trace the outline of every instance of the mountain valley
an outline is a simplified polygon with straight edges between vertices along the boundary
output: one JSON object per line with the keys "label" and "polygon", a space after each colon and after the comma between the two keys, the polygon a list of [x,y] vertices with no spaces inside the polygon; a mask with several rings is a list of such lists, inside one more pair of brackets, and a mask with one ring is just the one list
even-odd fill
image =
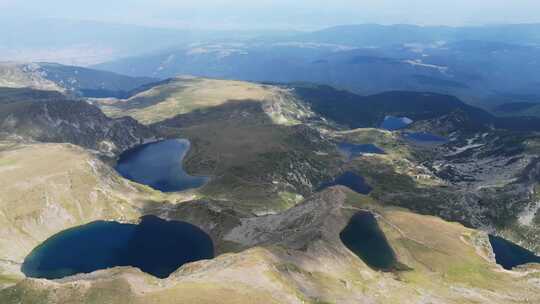
{"label": "mountain valley", "polygon": [[[534,263],[506,271],[496,264],[487,234],[500,235],[538,254],[538,207],[536,194],[538,182],[538,141],[535,130],[522,130],[511,123],[498,125],[495,116],[446,95],[404,92],[362,96],[324,86],[291,84],[276,85],[183,77],[153,84],[128,98],[69,97],[62,88],[56,92],[31,89],[2,89],[1,102],[3,140],[0,155],[0,169],[4,174],[1,204],[2,226],[0,298],[4,303],[77,303],[106,302],[143,303],[149,300],[175,304],[179,301],[210,303],[221,297],[232,303],[357,303],[364,300],[374,303],[479,303],[533,303],[537,300],[539,271]],[[51,281],[24,277],[19,268],[26,255],[44,240],[64,230],[100,220],[133,223],[148,215],[193,224],[212,237],[216,258],[187,264],[163,280],[131,267],[118,267]],[[122,178],[112,167],[119,154],[146,142],[178,138],[188,139],[192,145],[182,165],[189,174],[211,176],[207,185],[182,192],[163,193]],[[389,271],[376,270],[344,246],[339,235],[355,214],[370,211],[397,259],[396,269]],[[353,172],[364,178],[371,191],[366,195],[338,185],[321,190],[319,186],[346,172]],[[384,153],[359,153],[346,157],[337,147],[341,143],[372,145]],[[403,130],[389,131],[378,127],[388,115],[411,118],[412,123]],[[412,141],[406,135],[413,132],[427,132],[449,139],[440,143]],[[245,275],[246,271],[261,273],[255,281]]]}

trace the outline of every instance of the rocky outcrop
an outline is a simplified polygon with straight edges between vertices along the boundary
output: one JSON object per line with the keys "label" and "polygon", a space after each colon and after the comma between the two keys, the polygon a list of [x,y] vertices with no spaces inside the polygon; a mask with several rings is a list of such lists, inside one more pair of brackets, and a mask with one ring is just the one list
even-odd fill
{"label": "rocky outcrop", "polygon": [[[80,100],[72,100],[57,94],[53,96],[45,92],[31,95],[27,89],[5,89],[1,92],[9,92],[9,98],[5,99],[0,94],[0,132],[4,137],[16,135],[25,139],[42,142],[63,143],[70,143],[101,152],[111,156],[115,155],[132,147],[156,138],[151,129],[140,124],[132,118],[127,117],[115,119],[108,118],[98,108]],[[23,95],[21,99],[17,98],[16,94]]]}

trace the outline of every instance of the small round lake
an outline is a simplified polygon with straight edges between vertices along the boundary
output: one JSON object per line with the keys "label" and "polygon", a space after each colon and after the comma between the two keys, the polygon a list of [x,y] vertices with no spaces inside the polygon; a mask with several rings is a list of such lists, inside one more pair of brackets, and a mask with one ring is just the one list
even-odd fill
{"label": "small round lake", "polygon": [[157,190],[164,192],[177,192],[200,187],[208,181],[208,177],[196,177],[188,175],[184,170],[182,166],[182,162],[190,147],[189,141],[180,139],[168,140],[142,145],[127,151],[122,154],[117,162],[116,169],[123,177],[141,184],[147,185]]}
{"label": "small round lake", "polygon": [[184,264],[200,260],[214,258],[213,242],[207,234],[196,226],[183,222],[163,220],[154,216],[144,216],[138,225],[99,221],[67,230],[53,236],[37,247],[26,257],[21,270],[26,276],[36,278],[57,279],[81,273],[88,273],[98,270],[119,266],[132,266],[159,278],[165,278]]}
{"label": "small round lake", "polygon": [[493,249],[495,256],[497,264],[501,265],[504,269],[510,270],[514,267],[530,263],[540,263],[540,257],[536,255],[532,252],[500,237],[490,235],[489,240]]}
{"label": "small round lake", "polygon": [[390,271],[397,269],[397,260],[394,251],[388,243],[384,234],[380,229],[374,216],[371,212],[361,211],[355,214],[350,220],[345,229],[341,232],[340,237],[344,245],[366,263],[370,267],[377,270]]}
{"label": "small round lake", "polygon": [[322,183],[318,189],[319,191],[327,188],[339,185],[347,187],[352,190],[358,193],[368,195],[373,189],[368,185],[363,177],[353,172],[348,171],[338,176],[333,180],[329,182]]}

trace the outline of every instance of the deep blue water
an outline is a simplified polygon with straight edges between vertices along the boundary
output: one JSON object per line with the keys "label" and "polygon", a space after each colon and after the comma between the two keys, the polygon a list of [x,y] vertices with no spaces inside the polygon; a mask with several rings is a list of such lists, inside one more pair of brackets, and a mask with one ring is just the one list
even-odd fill
{"label": "deep blue water", "polygon": [[330,182],[323,183],[319,188],[319,190],[338,185],[346,186],[352,190],[361,194],[368,194],[373,190],[365,181],[363,177],[355,173],[349,171],[340,175]]}
{"label": "deep blue water", "polygon": [[504,268],[509,270],[517,266],[522,265],[529,263],[540,263],[540,257],[536,255],[532,252],[511,242],[499,237],[490,235],[489,238],[492,247],[496,258],[496,262]]}
{"label": "deep blue water", "polygon": [[116,166],[116,170],[123,176],[128,179],[164,192],[177,192],[199,187],[203,185],[208,181],[208,177],[196,177],[188,175],[183,169],[182,164],[183,159],[190,147],[188,140],[177,140],[167,140],[143,145],[127,151],[121,155]]}
{"label": "deep blue water", "polygon": [[397,265],[395,254],[388,242],[384,234],[380,229],[376,220],[372,213],[362,211],[355,214],[350,220],[346,228],[340,234],[340,238],[345,246],[359,257],[369,266],[374,269],[386,271],[390,271],[395,269]]}
{"label": "deep blue water", "polygon": [[373,144],[354,144],[343,142],[338,144],[338,148],[340,152],[346,156],[347,158],[352,159],[364,154],[368,153],[373,154],[385,154],[385,151]]}
{"label": "deep blue water", "polygon": [[386,116],[384,120],[381,124],[380,128],[392,131],[398,130],[402,129],[406,127],[413,122],[413,121],[406,117],[402,117]]}
{"label": "deep blue water", "polygon": [[27,256],[22,266],[22,272],[28,277],[52,279],[56,279],[81,273],[88,273],[117,266],[134,266],[145,272],[160,278],[165,278],[185,263],[213,258],[214,250],[211,238],[203,231],[197,227],[184,222],[172,221],[166,221],[154,216],[145,216],[138,225],[99,221],[64,231],[53,236],[37,247]]}
{"label": "deep blue water", "polygon": [[410,133],[407,133],[404,135],[406,139],[416,142],[421,143],[441,144],[449,142],[448,141],[448,139],[440,136],[425,132],[414,132]]}

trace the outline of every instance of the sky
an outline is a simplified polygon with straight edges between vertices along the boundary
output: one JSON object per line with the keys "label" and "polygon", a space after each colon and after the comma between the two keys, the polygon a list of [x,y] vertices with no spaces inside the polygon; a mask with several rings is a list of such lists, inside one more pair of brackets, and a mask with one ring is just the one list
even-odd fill
{"label": "sky", "polygon": [[53,18],[100,21],[161,27],[216,29],[293,29],[306,30],[346,24],[376,23],[385,24],[456,25],[473,25],[511,23],[540,23],[540,1],[536,0],[313,0],[198,0],[190,1],[176,0],[0,0],[0,17],[20,17]]}

